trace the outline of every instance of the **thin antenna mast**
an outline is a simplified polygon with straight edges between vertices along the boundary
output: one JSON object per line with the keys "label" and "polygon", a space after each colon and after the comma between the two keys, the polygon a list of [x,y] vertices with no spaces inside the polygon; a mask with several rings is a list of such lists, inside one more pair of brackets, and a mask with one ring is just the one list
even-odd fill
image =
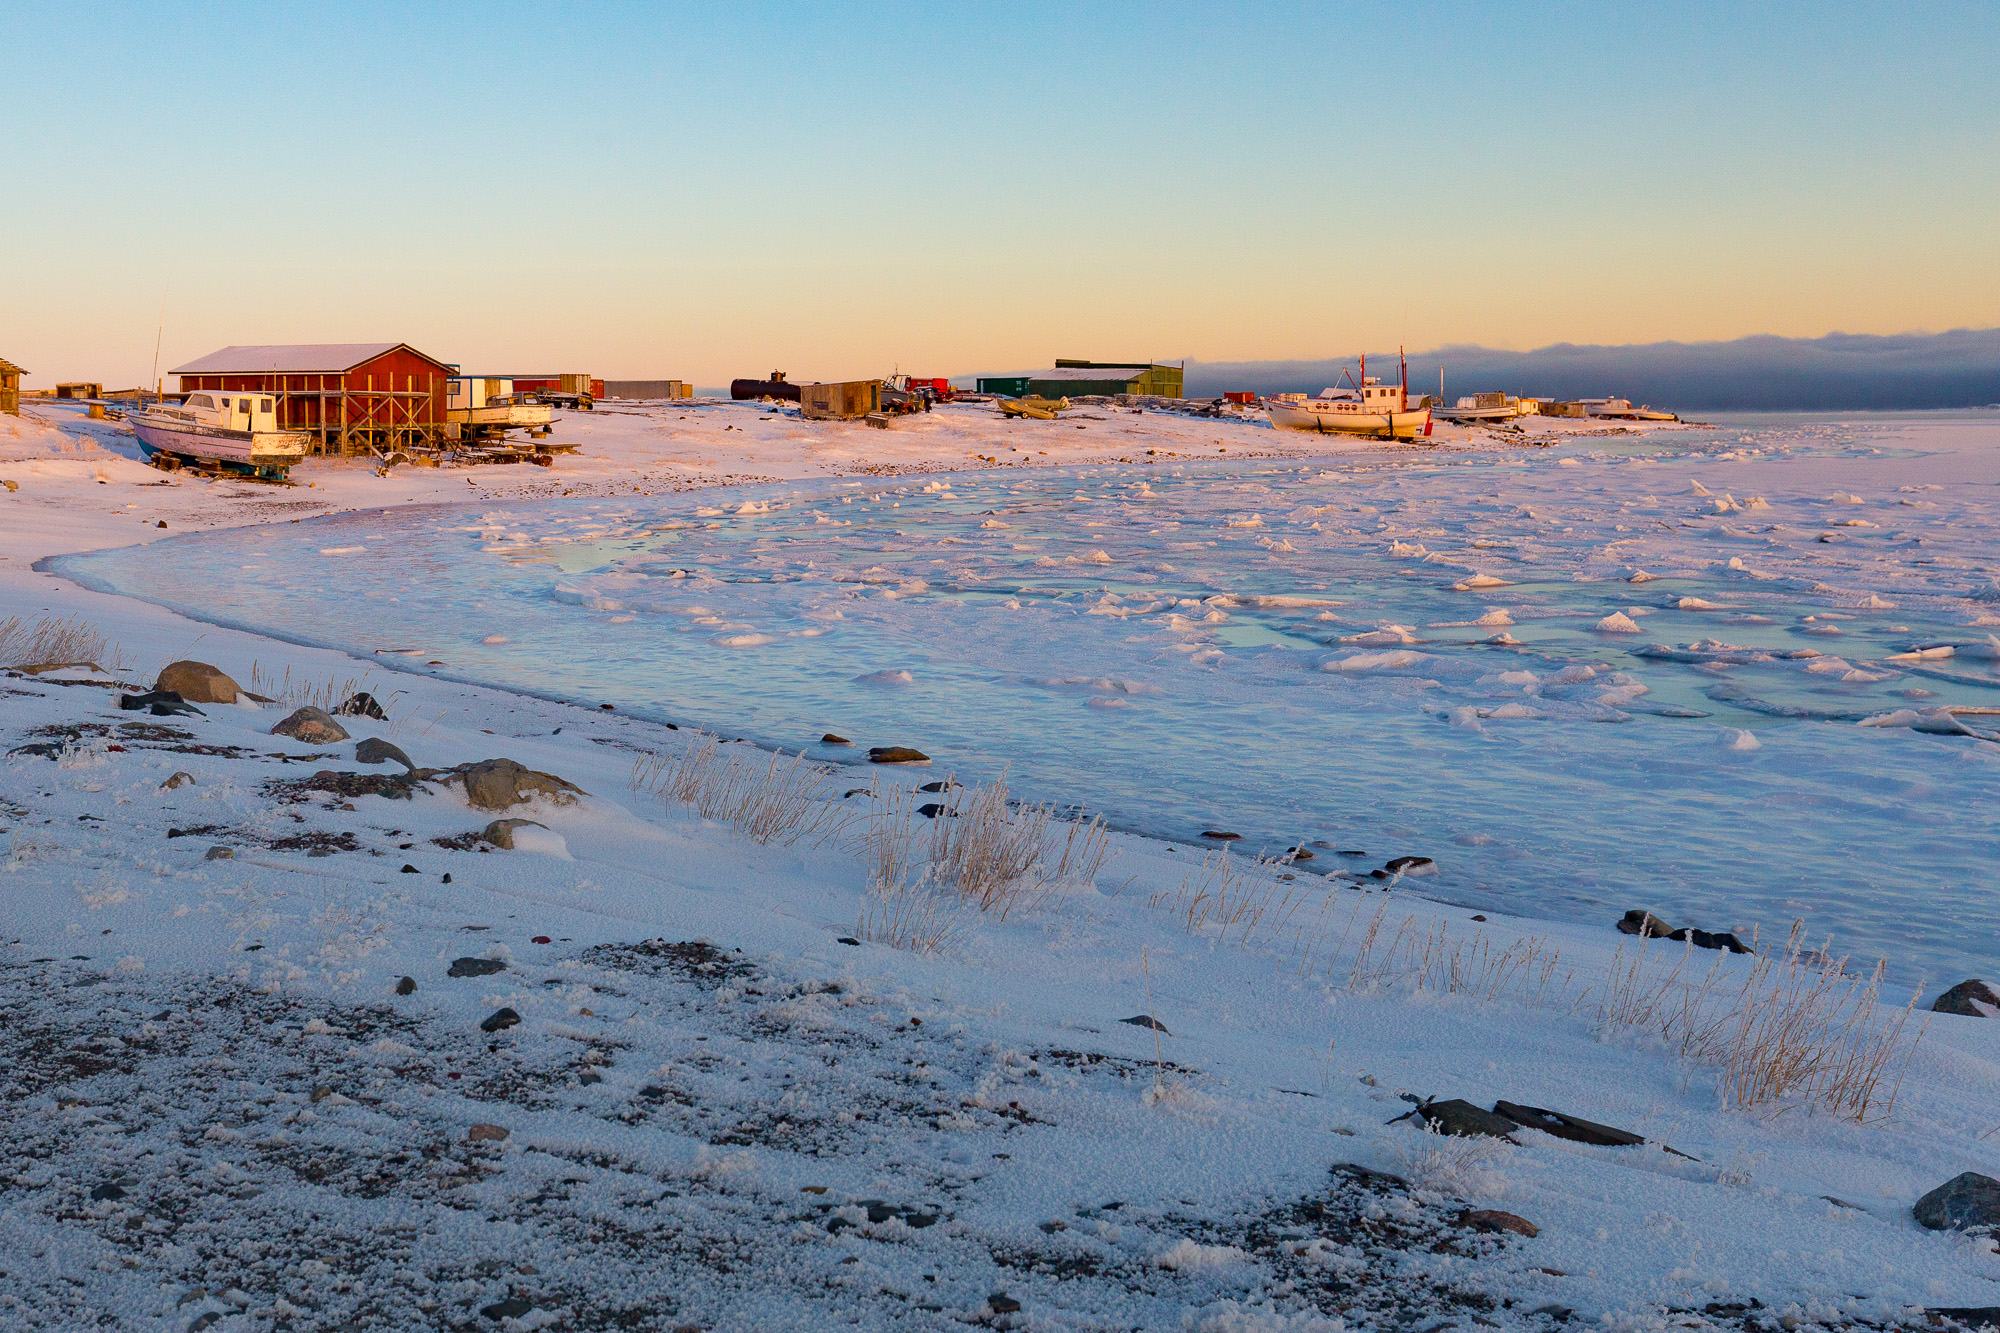
{"label": "thin antenna mast", "polygon": [[163,396],[160,391],[161,385],[159,374],[159,365],[161,349],[163,341],[164,316],[170,284],[163,286],[162,304],[158,328],[156,334],[156,351],[154,367],[156,382],[156,391],[155,400],[159,401]]}

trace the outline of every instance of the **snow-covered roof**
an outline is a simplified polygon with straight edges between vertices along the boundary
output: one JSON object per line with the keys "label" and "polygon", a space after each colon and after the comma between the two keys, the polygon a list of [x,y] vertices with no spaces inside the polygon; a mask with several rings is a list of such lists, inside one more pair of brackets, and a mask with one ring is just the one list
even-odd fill
{"label": "snow-covered roof", "polygon": [[1101,367],[1060,367],[1052,369],[1031,372],[1025,377],[1031,380],[1097,381],[1128,382],[1145,374],[1147,368]]}
{"label": "snow-covered roof", "polygon": [[263,373],[332,373],[345,371],[403,345],[397,341],[359,344],[259,345],[230,346],[169,371],[173,375]]}

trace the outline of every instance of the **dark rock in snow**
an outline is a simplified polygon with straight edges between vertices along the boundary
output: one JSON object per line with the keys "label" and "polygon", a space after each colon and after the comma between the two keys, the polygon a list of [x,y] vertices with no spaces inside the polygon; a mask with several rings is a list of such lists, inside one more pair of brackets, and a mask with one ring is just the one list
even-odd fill
{"label": "dark rock in snow", "polygon": [[114,1201],[125,1197],[126,1192],[122,1186],[114,1182],[109,1182],[93,1188],[90,1194],[90,1198],[95,1201]]}
{"label": "dark rock in snow", "polygon": [[1690,927],[1674,928],[1650,912],[1638,908],[1626,912],[1616,926],[1620,932],[1647,938],[1660,938],[1692,943],[1697,947],[1724,950],[1739,954],[1749,954],[1753,951],[1731,932],[1709,932]]}
{"label": "dark rock in snow", "polygon": [[922,751],[910,747],[900,746],[886,746],[884,747],[871,747],[869,754],[870,762],[879,764],[930,763],[930,757]]}
{"label": "dark rock in snow", "polygon": [[204,856],[204,860],[220,860],[233,859],[236,853],[234,848],[218,845],[210,848]]}
{"label": "dark rock in snow", "polygon": [[170,664],[161,671],[155,683],[155,692],[170,692],[176,694],[180,701],[192,703],[233,704],[243,691],[233,679],[212,665],[190,660],[182,660]]}
{"label": "dark rock in snow", "polygon": [[1638,1146],[1646,1142],[1642,1136],[1544,1108],[1526,1106],[1502,1100],[1494,1103],[1494,1112],[1528,1128],[1532,1128],[1566,1140],[1602,1146]]}
{"label": "dark rock in snow", "polygon": [[7,752],[9,756],[20,755],[43,757],[53,759],[57,758],[61,752],[61,746],[51,742],[37,742],[14,747]]}
{"label": "dark rock in snow", "polygon": [[547,826],[535,821],[518,818],[491,821],[478,836],[481,841],[504,850],[515,850],[515,831],[523,827],[547,828]]}
{"label": "dark rock in snow", "polygon": [[479,1123],[471,1126],[467,1133],[467,1140],[474,1142],[494,1142],[503,1141],[509,1137],[510,1131],[504,1127],[488,1123]]}
{"label": "dark rock in snow", "polygon": [[366,717],[376,720],[386,720],[386,714],[379,704],[368,692],[357,692],[349,697],[333,710],[336,715]]}
{"label": "dark rock in snow", "polygon": [[310,744],[327,744],[348,739],[350,734],[325,711],[315,707],[300,707],[271,728],[271,734],[284,736]]}
{"label": "dark rock in snow", "polygon": [[1437,873],[1437,865],[1431,857],[1407,855],[1394,858],[1385,863],[1384,869],[1391,874],[1400,873],[1407,877],[1419,877]]}
{"label": "dark rock in snow", "polygon": [[1482,1135],[1506,1139],[1512,1143],[1511,1134],[1517,1125],[1507,1117],[1487,1111],[1460,1098],[1441,1102],[1428,1102],[1420,1105],[1415,1113],[1444,1135],[1468,1137]]}
{"label": "dark rock in snow", "polygon": [[511,759],[497,758],[462,765],[439,776],[445,780],[455,779],[463,783],[469,804],[482,809],[501,810],[541,795],[559,804],[573,804],[583,790],[556,776],[532,770]]}
{"label": "dark rock in snow", "polygon": [[837,938],[837,943],[850,946],[859,947],[861,942],[858,938],[847,936]]}
{"label": "dark rock in snow", "polygon": [[1316,854],[1303,844],[1292,849],[1288,854],[1293,861],[1304,861],[1314,859]]}
{"label": "dark rock in snow", "polygon": [[996,1314],[1007,1314],[1020,1312],[1023,1304],[1017,1299],[1003,1292],[996,1292],[989,1295],[987,1303],[989,1307]]}
{"label": "dark rock in snow", "polygon": [[455,960],[450,966],[447,976],[455,978],[491,975],[506,970],[505,962],[497,959],[468,957],[462,957]]}
{"label": "dark rock in snow", "polygon": [[416,992],[419,987],[412,976],[404,976],[399,980],[394,989],[396,994],[400,996],[407,996]]}
{"label": "dark rock in snow", "polygon": [[522,1022],[519,1014],[510,1007],[502,1007],[480,1023],[482,1030],[491,1033],[510,1028]]}
{"label": "dark rock in snow", "polygon": [[923,784],[916,789],[920,792],[929,793],[937,793],[946,791],[956,784],[947,779]]}
{"label": "dark rock in snow", "polygon": [[1633,909],[1626,912],[1616,926],[1621,933],[1645,937],[1668,938],[1673,932],[1669,925],[1649,912],[1641,909]]}
{"label": "dark rock in snow", "polygon": [[407,863],[401,867],[400,873],[421,873],[418,868],[411,864]]}
{"label": "dark rock in snow", "polygon": [[1539,1228],[1531,1222],[1514,1214],[1498,1210],[1472,1210],[1460,1216],[1459,1222],[1475,1230],[1488,1233],[1508,1232],[1530,1238],[1539,1235]]}
{"label": "dark rock in snow", "polygon": [[357,743],[355,757],[356,763],[375,765],[393,761],[402,765],[411,772],[416,772],[416,766],[402,749],[391,742],[371,737]]}
{"label": "dark rock in snow", "polygon": [[481,1308],[481,1315],[495,1321],[507,1318],[518,1318],[527,1314],[535,1308],[532,1302],[526,1298],[518,1295],[512,1295],[504,1300]]}
{"label": "dark rock in snow", "polygon": [[934,802],[928,802],[917,807],[917,813],[927,818],[935,819],[942,814],[952,813],[944,805]]}
{"label": "dark rock in snow", "polygon": [[1958,1324],[1969,1330],[2000,1329],[2000,1306],[1988,1307],[1942,1307],[1926,1309],[1925,1314],[1933,1326],[1945,1321]]}
{"label": "dark rock in snow", "polygon": [[1163,1025],[1150,1015],[1140,1014],[1119,1020],[1123,1023],[1153,1030],[1165,1035],[1172,1035]]}
{"label": "dark rock in snow", "polygon": [[149,706],[149,715],[162,717],[179,716],[207,716],[204,712],[191,704],[162,701],[156,701]]}
{"label": "dark rock in snow", "polygon": [[[160,705],[184,706],[185,702],[179,694],[170,690],[157,690],[144,693],[120,695],[119,706],[124,711],[141,711]],[[195,715],[206,715],[188,705],[187,711]]]}
{"label": "dark rock in snow", "polygon": [[1968,1170],[1921,1197],[1913,1207],[1914,1218],[1924,1227],[1935,1230],[2000,1226],[2000,1181]]}
{"label": "dark rock in snow", "polygon": [[170,790],[194,783],[195,779],[188,773],[184,771],[177,771],[161,784],[161,790]]}
{"label": "dark rock in snow", "polygon": [[1726,950],[1736,954],[1748,954],[1754,952],[1734,934],[1729,932],[1709,932],[1689,927],[1671,932],[1668,938],[1678,941],[1691,942],[1698,948]]}
{"label": "dark rock in snow", "polygon": [[2000,996],[1981,979],[1968,979],[1952,987],[1940,995],[1931,1007],[1935,1012],[1975,1017],[2000,1017]]}
{"label": "dark rock in snow", "polygon": [[829,732],[822,735],[822,744],[850,746],[854,743],[847,738]]}
{"label": "dark rock in snow", "polygon": [[1241,835],[1230,831],[1210,830],[1204,830],[1200,836],[1207,839],[1218,841],[1236,841],[1241,840]]}

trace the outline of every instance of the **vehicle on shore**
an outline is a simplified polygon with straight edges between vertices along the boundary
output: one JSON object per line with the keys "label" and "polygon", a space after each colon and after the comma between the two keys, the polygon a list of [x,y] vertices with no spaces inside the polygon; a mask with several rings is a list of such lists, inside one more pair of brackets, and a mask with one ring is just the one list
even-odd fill
{"label": "vehicle on shore", "polygon": [[275,397],[264,392],[199,391],[186,394],[184,403],[157,402],[132,413],[131,420],[144,452],[155,466],[170,470],[190,465],[240,472],[265,480],[284,480],[290,467],[301,462],[313,437],[310,432],[278,429]]}

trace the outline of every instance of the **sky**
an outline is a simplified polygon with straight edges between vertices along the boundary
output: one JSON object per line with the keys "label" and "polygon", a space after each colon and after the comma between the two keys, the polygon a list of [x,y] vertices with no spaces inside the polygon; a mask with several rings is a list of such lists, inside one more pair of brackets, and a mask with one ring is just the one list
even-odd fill
{"label": "sky", "polygon": [[397,340],[477,372],[584,370],[608,378],[685,378],[706,386],[782,368],[798,379],[1033,369],[1060,357],[1250,361],[1471,343],[1501,349],[2000,326],[1999,5],[1977,3],[1199,4],[649,4],[37,5],[1,0],[0,112],[10,155],[0,200],[0,355],[30,369],[30,388],[76,378],[127,384],[225,344]]}

